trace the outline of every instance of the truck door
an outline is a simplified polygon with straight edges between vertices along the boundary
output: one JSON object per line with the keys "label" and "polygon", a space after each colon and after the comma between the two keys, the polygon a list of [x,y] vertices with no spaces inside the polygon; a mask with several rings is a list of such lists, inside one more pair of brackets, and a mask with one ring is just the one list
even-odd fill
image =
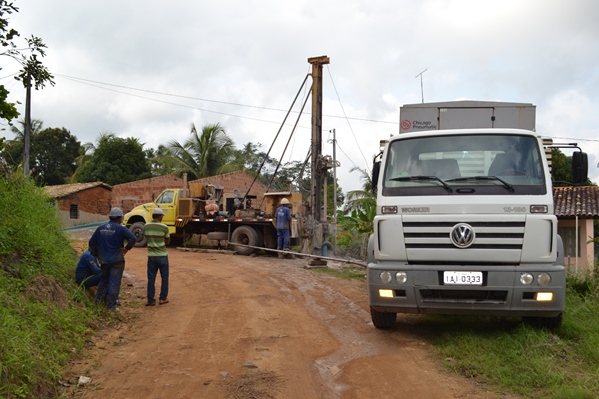
{"label": "truck door", "polygon": [[494,108],[486,108],[483,107],[479,108],[439,108],[439,129],[477,128],[495,128],[493,119],[494,113]]}
{"label": "truck door", "polygon": [[174,225],[177,214],[176,206],[178,194],[175,190],[166,190],[156,199],[155,203],[164,211],[164,216],[162,222],[163,223],[170,226]]}

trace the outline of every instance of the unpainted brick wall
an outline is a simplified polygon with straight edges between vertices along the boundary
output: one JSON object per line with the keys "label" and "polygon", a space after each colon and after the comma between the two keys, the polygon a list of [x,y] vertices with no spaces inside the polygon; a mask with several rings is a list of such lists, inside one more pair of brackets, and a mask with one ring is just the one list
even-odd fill
{"label": "unpainted brick wall", "polygon": [[56,204],[61,211],[69,212],[71,205],[78,205],[79,211],[95,214],[106,215],[110,212],[112,194],[110,190],[102,187],[96,187],[77,192],[58,199]]}
{"label": "unpainted brick wall", "polygon": [[[211,184],[223,187],[225,196],[234,194],[234,189],[238,189],[241,195],[245,195],[255,177],[245,171],[241,170],[233,172],[194,180],[192,182],[200,182],[206,184]],[[251,205],[255,208],[258,208],[262,201],[263,196],[267,191],[267,186],[257,180],[253,185],[249,194],[256,196],[256,201]],[[263,204],[262,209],[265,208]]]}
{"label": "unpainted brick wall", "polygon": [[112,197],[112,207],[120,207],[125,213],[130,211],[136,206],[153,201],[163,190],[170,188],[183,188],[183,179],[177,177],[173,175],[166,175],[113,186]]}

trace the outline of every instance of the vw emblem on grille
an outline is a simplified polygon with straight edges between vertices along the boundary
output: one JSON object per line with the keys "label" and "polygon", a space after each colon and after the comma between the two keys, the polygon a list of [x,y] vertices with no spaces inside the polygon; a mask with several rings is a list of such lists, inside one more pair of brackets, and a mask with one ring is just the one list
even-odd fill
{"label": "vw emblem on grille", "polygon": [[475,233],[473,229],[469,224],[464,223],[460,223],[454,226],[450,234],[451,241],[456,247],[461,248],[466,248],[472,245],[474,241],[475,237]]}

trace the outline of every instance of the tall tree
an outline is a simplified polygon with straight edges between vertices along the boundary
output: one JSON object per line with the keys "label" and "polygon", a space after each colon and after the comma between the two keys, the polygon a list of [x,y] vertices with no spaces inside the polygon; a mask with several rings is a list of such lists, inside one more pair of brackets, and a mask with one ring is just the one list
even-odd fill
{"label": "tall tree", "polygon": [[66,128],[49,128],[44,130],[32,137],[31,148],[31,174],[39,184],[46,185],[54,185],[67,183],[77,167],[75,161],[78,155],[81,144]]}
{"label": "tall tree", "polygon": [[178,141],[172,141],[168,144],[169,154],[162,158],[165,163],[173,165],[177,174],[188,173],[190,179],[196,179],[215,175],[222,172],[222,167],[230,163],[234,145],[232,140],[227,134],[224,128],[218,123],[204,126],[199,133],[192,122],[191,129],[191,137],[181,145]]}
{"label": "tall tree", "polygon": [[[56,185],[68,182],[76,167],[76,161],[81,145],[77,139],[66,128],[52,128],[42,129],[42,122],[38,120],[32,120],[32,126],[29,165],[30,174],[39,185]],[[2,155],[13,170],[22,164],[22,155],[24,148],[24,133],[13,125],[12,130],[16,138],[7,143]],[[23,121],[19,122],[23,127]]]}
{"label": "tall tree", "polygon": [[139,142],[137,138],[118,138],[112,133],[105,133],[100,136],[91,159],[80,168],[77,172],[78,178],[78,182],[90,182],[101,181],[110,185],[114,185],[147,178],[151,177],[151,170],[144,153],[143,144]]}
{"label": "tall tree", "polygon": [[[37,90],[43,88],[47,83],[54,85],[53,77],[48,70],[41,62],[39,58],[44,57],[46,46],[40,38],[33,36],[25,39],[26,45],[21,47],[16,43],[16,39],[20,36],[19,32],[13,28],[9,28],[9,16],[19,10],[10,0],[0,0],[0,45],[3,50],[0,55],[12,58],[18,62],[22,67],[21,71],[15,77],[17,80],[22,81],[25,87],[29,86],[33,80],[33,87]],[[2,85],[0,85],[0,118],[6,120],[10,123],[12,119],[16,118],[19,114],[14,103],[9,103],[6,101],[9,91]]]}

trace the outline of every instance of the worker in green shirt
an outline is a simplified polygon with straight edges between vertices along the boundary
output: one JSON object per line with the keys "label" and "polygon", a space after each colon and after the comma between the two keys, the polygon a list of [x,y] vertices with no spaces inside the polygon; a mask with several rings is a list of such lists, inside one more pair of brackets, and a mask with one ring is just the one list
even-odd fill
{"label": "worker in green shirt", "polygon": [[147,270],[148,285],[147,286],[147,301],[146,306],[155,306],[156,302],[155,297],[155,283],[158,271],[160,272],[161,280],[161,285],[158,304],[162,305],[168,303],[169,277],[169,266],[168,255],[166,247],[170,242],[170,236],[168,226],[162,223],[164,213],[161,208],[154,208],[152,215],[153,221],[144,225],[144,233],[147,240],[148,255]]}

